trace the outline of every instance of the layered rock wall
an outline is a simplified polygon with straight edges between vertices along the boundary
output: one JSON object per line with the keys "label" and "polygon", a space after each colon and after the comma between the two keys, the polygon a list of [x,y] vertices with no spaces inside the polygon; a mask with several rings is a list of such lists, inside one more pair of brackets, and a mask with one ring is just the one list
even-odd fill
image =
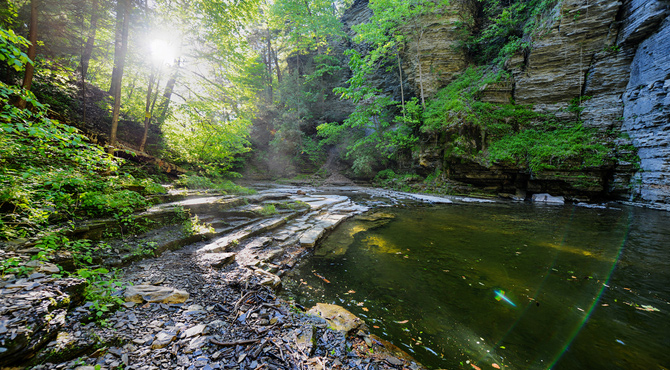
{"label": "layered rock wall", "polygon": [[[409,81],[417,96],[419,96],[422,82],[425,98],[431,97],[441,88],[453,80],[454,76],[468,67],[468,59],[464,50],[458,47],[458,43],[463,37],[463,31],[462,26],[466,20],[474,17],[476,13],[476,7],[473,1],[467,0],[450,1],[448,6],[439,13],[426,15],[408,26],[403,30],[409,36],[407,45],[403,51],[403,65]],[[419,62],[421,67],[419,72]]]}
{"label": "layered rock wall", "polygon": [[523,64],[512,66],[516,83],[514,97],[516,102],[522,104],[532,104],[539,108],[553,110],[567,106],[570,101],[584,95],[584,88],[587,78],[587,73],[597,53],[601,52],[614,43],[617,36],[615,22],[621,2],[608,0],[566,0],[558,2],[545,21],[545,26],[539,38],[533,41],[531,49]]}
{"label": "layered rock wall", "polygon": [[[630,76],[626,90],[623,96],[623,130],[629,134],[638,150],[641,170],[638,188],[642,199],[657,204],[670,204],[670,16],[666,16],[664,20],[656,30],[638,46],[630,68]],[[646,24],[637,22],[642,27]]]}

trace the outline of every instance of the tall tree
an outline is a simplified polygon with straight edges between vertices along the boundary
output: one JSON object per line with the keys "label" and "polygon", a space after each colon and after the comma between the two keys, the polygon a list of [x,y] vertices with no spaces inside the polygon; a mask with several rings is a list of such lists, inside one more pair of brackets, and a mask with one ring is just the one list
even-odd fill
{"label": "tall tree", "polygon": [[117,9],[117,22],[115,44],[114,69],[112,76],[112,81],[111,85],[114,102],[112,117],[112,124],[110,138],[110,152],[113,152],[116,140],[120,110],[121,90],[123,73],[128,45],[129,22],[131,6],[132,6],[131,0],[118,0]]}
{"label": "tall tree", "polygon": [[167,117],[169,106],[177,79],[179,75],[179,65],[181,61],[177,60],[174,73],[172,75],[169,79],[165,87],[161,102],[158,108],[159,110],[157,121],[160,124],[164,122]]}
{"label": "tall tree", "polygon": [[87,75],[90,61],[94,47],[98,22],[100,16],[99,11],[99,0],[92,0],[91,7],[91,14],[90,27],[89,25],[87,40],[82,53],[79,69],[83,79],[85,79]]}
{"label": "tall tree", "polygon": [[144,130],[142,138],[140,144],[139,148],[140,152],[144,152],[150,123],[151,119],[151,104],[152,92],[155,78],[155,69],[152,67],[151,75],[150,76],[147,90],[144,120]]}
{"label": "tall tree", "polygon": [[[30,44],[27,55],[29,59],[34,62],[26,65],[22,87],[27,90],[31,89],[34,72],[34,63],[36,55],[37,42],[38,10],[38,0],[31,0],[30,6],[31,10],[30,15],[30,23],[29,36],[28,40]],[[22,98],[18,102],[18,107],[22,109],[26,107],[26,100]]]}

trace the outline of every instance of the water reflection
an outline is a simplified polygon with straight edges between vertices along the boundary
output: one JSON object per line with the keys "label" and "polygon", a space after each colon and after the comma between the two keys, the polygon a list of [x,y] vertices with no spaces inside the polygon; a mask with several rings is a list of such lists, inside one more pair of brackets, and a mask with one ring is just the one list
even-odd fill
{"label": "water reflection", "polygon": [[[574,207],[543,207],[525,204],[454,205],[436,207],[383,209],[385,216],[361,218],[343,224],[323,244],[314,257],[306,261],[296,272],[296,280],[302,279],[306,284],[289,284],[289,292],[303,305],[324,302],[339,304],[364,318],[375,334],[385,337],[414,355],[421,363],[436,368],[480,368],[539,369],[662,369],[670,363],[670,304],[670,228],[670,216],[666,213],[641,209],[594,209]],[[315,275],[326,277],[330,284]]]}

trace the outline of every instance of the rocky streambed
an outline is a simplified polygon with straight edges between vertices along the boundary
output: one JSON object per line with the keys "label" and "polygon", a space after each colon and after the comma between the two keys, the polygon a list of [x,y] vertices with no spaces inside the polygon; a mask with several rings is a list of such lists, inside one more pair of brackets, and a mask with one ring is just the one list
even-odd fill
{"label": "rocky streambed", "polygon": [[[103,267],[122,266],[118,287],[112,294],[123,298],[124,304],[110,311],[84,299],[85,280],[59,276],[55,262],[67,267],[68,256],[56,256],[52,262],[30,260],[39,251],[29,242],[10,244],[1,250],[3,260],[15,261],[24,274],[17,276],[5,274],[0,282],[0,366],[42,369],[97,368],[156,369],[206,369],[229,368],[251,369],[400,368],[423,368],[391,343],[369,334],[364,322],[341,307],[321,304],[309,309],[279,298],[282,277],[332,229],[347,218],[354,217],[374,207],[409,202],[451,202],[447,199],[355,187],[321,189],[272,187],[252,196],[174,193],[149,211],[134,216],[136,222],[151,219],[160,227],[135,235],[126,235],[94,257]],[[86,238],[104,234],[115,227],[114,220],[97,220],[80,225],[69,232],[71,238]],[[188,231],[172,221],[185,210],[191,214]],[[364,219],[374,222],[374,216],[367,214]]]}

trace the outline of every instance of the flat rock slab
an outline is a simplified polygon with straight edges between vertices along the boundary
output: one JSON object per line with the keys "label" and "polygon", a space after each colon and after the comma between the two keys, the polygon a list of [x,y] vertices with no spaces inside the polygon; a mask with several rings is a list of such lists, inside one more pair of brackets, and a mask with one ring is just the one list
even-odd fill
{"label": "flat rock slab", "polygon": [[325,234],[329,230],[335,227],[348,217],[348,215],[332,214],[326,214],[317,217],[314,221],[314,226],[310,229],[304,232],[300,237],[300,246],[312,248]]}
{"label": "flat rock slab", "polygon": [[407,196],[407,197],[415,199],[424,202],[442,204],[448,204],[453,203],[453,201],[447,198],[436,196],[426,195],[422,194],[418,194],[402,192],[398,194],[401,194]]}
{"label": "flat rock slab", "polygon": [[286,221],[282,216],[260,221],[246,227],[242,230],[218,239],[213,242],[206,245],[199,249],[197,253],[216,253],[223,252],[243,241],[251,237],[278,227],[286,223]]}
{"label": "flat rock slab", "polygon": [[305,196],[291,196],[292,199],[304,202],[308,204],[312,210],[317,210],[347,201],[349,198],[345,196],[335,195],[320,195],[318,196],[309,197]]}
{"label": "flat rock slab", "polygon": [[541,202],[551,204],[564,204],[565,201],[563,196],[553,196],[549,194],[545,193],[542,193],[538,194],[533,194],[532,199],[533,202]]}
{"label": "flat rock slab", "polygon": [[340,306],[324,303],[318,303],[308,311],[308,313],[325,319],[333,330],[339,331],[345,334],[349,333],[359,328],[364,325],[364,321],[359,318],[347,310]]}
{"label": "flat rock slab", "polygon": [[306,231],[300,237],[300,245],[304,247],[313,248],[318,240],[325,234],[326,229],[322,227],[318,226],[314,226],[313,228]]}
{"label": "flat rock slab", "polygon": [[236,259],[236,253],[204,253],[199,255],[199,261],[203,263],[204,265],[208,265],[212,267],[223,267],[233,263]]}
{"label": "flat rock slab", "polygon": [[173,288],[149,285],[137,285],[127,287],[125,293],[125,300],[128,302],[143,303],[144,301],[152,303],[172,303],[176,304],[185,302],[189,297],[189,292],[184,291]]}

